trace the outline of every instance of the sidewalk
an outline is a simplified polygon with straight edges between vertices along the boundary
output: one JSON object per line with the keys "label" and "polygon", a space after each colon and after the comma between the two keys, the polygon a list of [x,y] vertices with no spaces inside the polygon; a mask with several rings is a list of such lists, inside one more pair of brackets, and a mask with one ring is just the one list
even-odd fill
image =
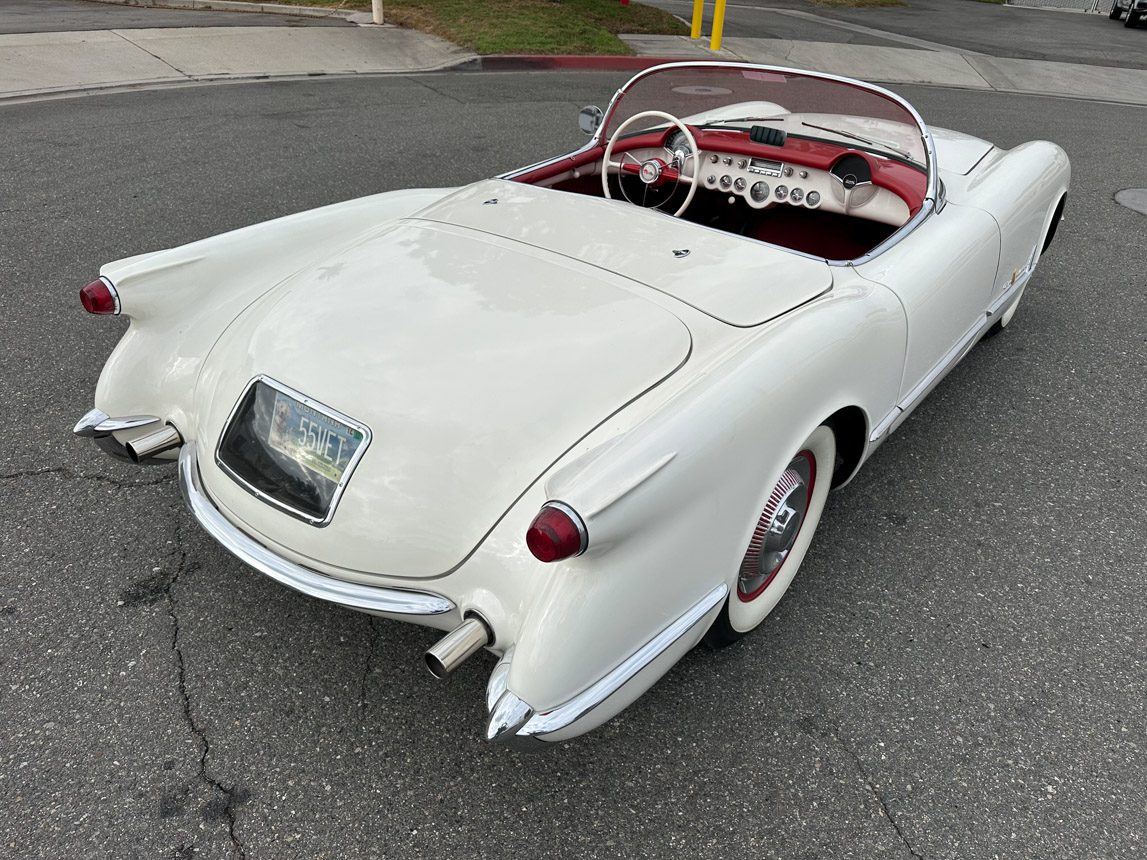
{"label": "sidewalk", "polygon": [[477,57],[448,42],[416,31],[387,27],[234,27],[190,27],[174,29],[137,29],[0,35],[0,100],[90,90],[221,79],[330,74],[369,74],[434,71],[473,62]]}
{"label": "sidewalk", "polygon": [[[481,58],[438,38],[415,31],[390,27],[264,27],[236,26],[58,32],[0,35],[0,100],[37,97],[83,91],[214,80],[336,74],[416,73],[466,66],[477,67]],[[618,68],[617,59],[628,60],[627,68],[668,58],[733,59],[829,72],[882,83],[935,85],[980,90],[1052,95],[1147,106],[1147,70],[1112,68],[1037,60],[1008,59],[940,50],[742,37],[728,37],[719,55],[706,50],[703,42],[677,36],[622,36],[640,58],[577,58],[579,68]],[[544,68],[553,58],[538,58],[537,65]]]}
{"label": "sidewalk", "polygon": [[1105,67],[1048,61],[1003,58],[951,51],[757,38],[727,37],[719,54],[706,49],[704,40],[693,41],[684,36],[623,35],[622,39],[640,55],[655,57],[686,57],[696,59],[729,59],[827,72],[881,83],[921,84],[1016,93],[1051,95],[1147,106],[1147,70]]}

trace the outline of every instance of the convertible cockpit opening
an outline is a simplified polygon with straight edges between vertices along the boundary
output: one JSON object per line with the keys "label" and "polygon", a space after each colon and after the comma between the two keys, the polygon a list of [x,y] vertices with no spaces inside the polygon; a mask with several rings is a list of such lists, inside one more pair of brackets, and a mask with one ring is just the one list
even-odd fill
{"label": "convertible cockpit opening", "polygon": [[930,153],[921,121],[909,107],[886,91],[839,79],[784,70],[747,69],[712,62],[652,69],[634,78],[616,96],[588,147],[507,178],[564,192],[600,196],[659,211],[720,230],[829,260],[854,260],[871,252],[912,221],[930,197]]}

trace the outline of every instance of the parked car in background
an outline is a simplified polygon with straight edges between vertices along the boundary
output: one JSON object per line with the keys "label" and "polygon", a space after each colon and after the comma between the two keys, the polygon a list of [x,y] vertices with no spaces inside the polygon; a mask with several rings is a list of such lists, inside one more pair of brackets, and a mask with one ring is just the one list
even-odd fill
{"label": "parked car in background", "polygon": [[1114,0],[1113,6],[1109,15],[1109,19],[1118,20],[1124,17],[1124,27],[1135,27],[1147,14],[1147,0]]}

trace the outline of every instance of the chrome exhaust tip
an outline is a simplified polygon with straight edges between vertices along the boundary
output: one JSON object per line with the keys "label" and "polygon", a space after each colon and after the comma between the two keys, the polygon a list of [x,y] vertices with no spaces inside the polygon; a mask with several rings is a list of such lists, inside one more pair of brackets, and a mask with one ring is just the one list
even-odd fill
{"label": "chrome exhaust tip", "polygon": [[471,656],[491,642],[493,638],[489,629],[485,622],[477,616],[470,616],[459,626],[449,633],[426,651],[424,657],[429,671],[437,678],[443,679]]}
{"label": "chrome exhaust tip", "polygon": [[154,456],[182,445],[183,440],[179,432],[172,425],[165,425],[159,429],[130,441],[125,444],[128,455],[132,462],[138,464]]}

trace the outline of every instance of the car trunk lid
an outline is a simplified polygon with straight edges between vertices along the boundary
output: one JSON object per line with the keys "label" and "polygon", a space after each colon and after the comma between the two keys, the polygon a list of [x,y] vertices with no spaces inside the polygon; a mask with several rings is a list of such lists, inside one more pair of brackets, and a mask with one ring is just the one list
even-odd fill
{"label": "car trunk lid", "polygon": [[415,214],[414,218],[464,226],[554,252],[624,276],[666,294],[732,326],[749,327],[762,324],[828,291],[832,285],[831,267],[821,260],[619,201],[557,191],[504,180],[491,180],[470,185]]}
{"label": "car trunk lid", "polygon": [[318,529],[260,500],[222,471],[212,455],[200,456],[206,486],[223,511],[276,544],[340,569],[418,578],[440,576],[462,563],[522,493],[577,441],[609,416],[675,372],[691,353],[690,331],[675,315],[640,296],[641,290],[618,276],[553,254],[469,230],[427,223],[399,222],[332,259],[297,274],[255,304],[225,332],[207,359],[196,393],[200,448],[214,452],[232,411],[251,380],[260,374],[368,427],[372,438],[348,482],[329,525]]}

